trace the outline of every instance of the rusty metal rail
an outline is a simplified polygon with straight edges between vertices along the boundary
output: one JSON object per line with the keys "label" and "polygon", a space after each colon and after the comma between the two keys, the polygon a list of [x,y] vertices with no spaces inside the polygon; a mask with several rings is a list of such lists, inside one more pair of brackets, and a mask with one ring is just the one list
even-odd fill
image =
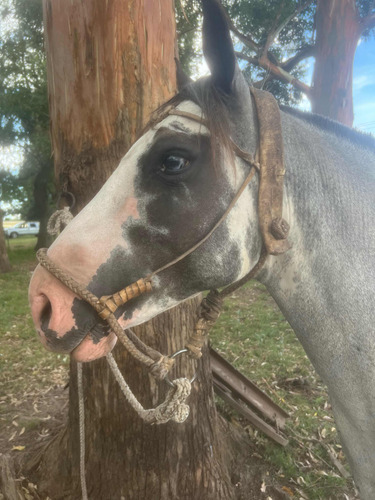
{"label": "rusty metal rail", "polygon": [[[210,350],[210,360],[214,383],[214,389],[217,395],[229,404],[246,419],[272,439],[280,444],[285,446],[289,441],[279,433],[279,429],[284,429],[286,418],[289,417],[288,413],[279,406],[267,395],[262,391],[251,381],[237,370],[211,347]],[[262,415],[276,426],[274,427],[265,421],[259,414]]]}

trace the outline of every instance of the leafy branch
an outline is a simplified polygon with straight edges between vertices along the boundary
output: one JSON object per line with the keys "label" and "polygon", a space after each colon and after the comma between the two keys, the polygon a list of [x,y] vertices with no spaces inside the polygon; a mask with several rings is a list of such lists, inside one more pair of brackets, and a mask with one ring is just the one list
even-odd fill
{"label": "leafy branch", "polygon": [[279,62],[275,55],[269,50],[282,31],[288,24],[308,7],[312,4],[314,0],[307,0],[282,19],[282,13],[285,7],[285,0],[281,3],[273,24],[267,35],[264,44],[258,43],[249,36],[239,31],[229,16],[227,14],[227,21],[232,32],[243,44],[248,49],[256,53],[256,55],[252,56],[247,55],[244,51],[236,52],[237,56],[255,66],[261,67],[268,73],[268,77],[276,78],[293,86],[304,93],[309,96],[312,88],[294,76],[291,72],[300,62],[314,53],[314,46],[311,45],[300,50],[296,55],[284,62]]}

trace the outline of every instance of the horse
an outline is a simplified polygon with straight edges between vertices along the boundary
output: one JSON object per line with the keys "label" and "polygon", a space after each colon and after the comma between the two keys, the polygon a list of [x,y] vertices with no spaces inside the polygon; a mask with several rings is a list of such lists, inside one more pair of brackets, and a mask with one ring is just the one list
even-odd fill
{"label": "horse", "polygon": [[[290,225],[289,240],[291,248],[281,255],[269,255],[255,278],[265,285],[295,332],[316,370],[327,386],[341,441],[362,499],[375,499],[375,332],[373,324],[375,305],[375,205],[375,140],[322,117],[283,108],[280,113],[285,161],[285,180],[283,190],[283,215]],[[249,172],[249,163],[233,152],[233,144],[252,155],[256,154],[258,142],[258,122],[249,88],[237,64],[225,16],[216,0],[203,0],[203,48],[211,76],[186,84],[176,96],[159,110],[151,123],[121,161],[118,167],[93,200],[73,219],[48,250],[49,257],[98,297],[109,294],[163,266],[204,238],[225,211]],[[258,261],[263,245],[258,216],[259,177],[255,175],[224,220],[199,248],[154,277],[152,293],[142,295],[118,308],[116,315],[123,329],[135,326],[205,290],[224,287],[245,277]],[[42,342],[51,350],[70,353],[77,361],[90,361],[110,352],[116,341],[115,336],[93,309],[39,265],[30,283],[30,301],[33,319]],[[172,107],[181,114],[164,113]],[[202,121],[190,119],[188,114],[201,117]]]}

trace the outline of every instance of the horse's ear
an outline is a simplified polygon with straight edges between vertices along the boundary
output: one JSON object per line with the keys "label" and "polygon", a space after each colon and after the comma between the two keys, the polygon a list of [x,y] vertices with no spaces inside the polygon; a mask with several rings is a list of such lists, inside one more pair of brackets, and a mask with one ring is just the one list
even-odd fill
{"label": "horse's ear", "polygon": [[179,59],[175,58],[176,70],[176,74],[177,86],[178,90],[182,90],[185,86],[193,82],[193,80],[186,74],[182,68],[182,66]]}
{"label": "horse's ear", "polygon": [[223,91],[228,94],[231,92],[236,63],[236,59],[225,12],[218,0],[202,0],[203,14],[203,51],[205,58],[210,70],[214,85]]}

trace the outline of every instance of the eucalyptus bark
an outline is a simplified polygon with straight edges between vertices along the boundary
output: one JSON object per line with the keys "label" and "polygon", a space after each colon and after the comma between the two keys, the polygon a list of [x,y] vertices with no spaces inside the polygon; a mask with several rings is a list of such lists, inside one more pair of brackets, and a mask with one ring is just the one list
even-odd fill
{"label": "eucalyptus bark", "polygon": [[353,66],[354,56],[363,27],[359,23],[359,15],[356,9],[355,0],[318,0],[316,18],[316,42],[315,63],[311,96],[312,111],[338,121],[351,127],[353,123],[353,100],[352,96]]}
{"label": "eucalyptus bark", "polygon": [[[78,211],[92,198],[115,168],[147,120],[150,112],[172,95],[175,90],[175,27],[173,1],[153,2],[146,0],[79,1],[44,0],[44,8],[52,137],[56,175],[61,188],[75,194]],[[229,475],[228,461],[232,458],[224,444],[222,427],[215,410],[209,361],[207,354],[200,363],[199,382],[195,384],[190,398],[191,414],[184,424],[169,423],[161,426],[146,426],[128,405],[104,359],[83,365],[86,418],[86,474],[89,500],[137,499],[148,500],[188,499],[229,500],[234,494]],[[78,406],[75,362],[71,363],[68,425],[43,452],[28,461],[25,473],[37,483],[39,493],[54,499],[80,498]],[[195,323],[198,300],[194,299],[134,330],[143,340],[163,353],[172,353],[184,345],[186,336]],[[142,367],[131,359],[121,346],[116,346],[114,353],[120,368],[130,386],[146,408],[153,407],[164,397],[166,386],[155,382]],[[184,359],[178,363],[181,374],[192,375],[196,363]]]}
{"label": "eucalyptus bark", "polygon": [[7,252],[5,235],[3,227],[3,213],[4,213],[0,208],[0,273],[5,273],[10,271],[11,269],[11,265],[8,256]]}

